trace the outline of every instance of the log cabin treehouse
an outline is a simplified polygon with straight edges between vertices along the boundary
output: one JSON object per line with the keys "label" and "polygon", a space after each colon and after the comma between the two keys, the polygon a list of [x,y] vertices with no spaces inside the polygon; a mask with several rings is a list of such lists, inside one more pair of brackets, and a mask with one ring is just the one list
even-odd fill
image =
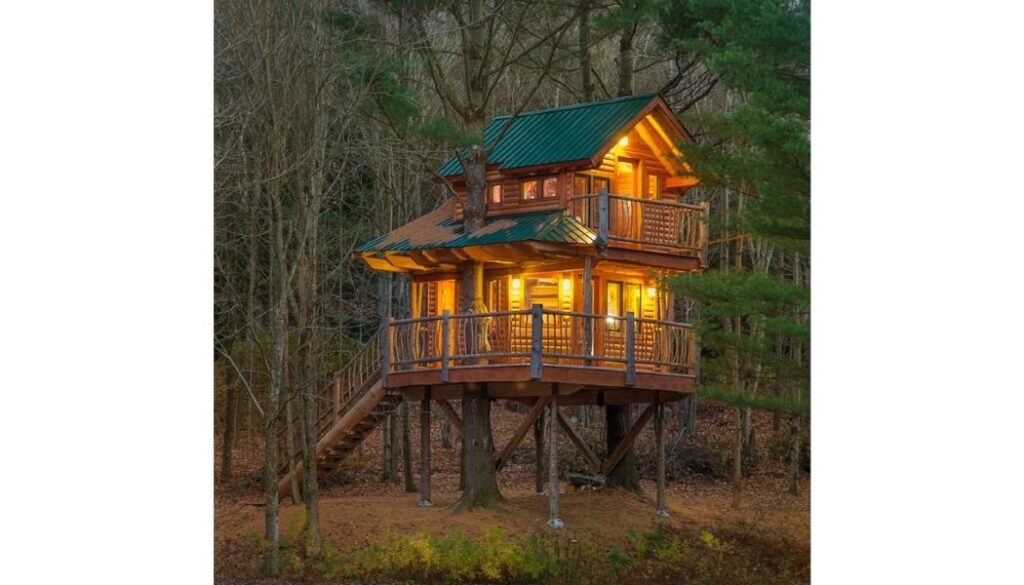
{"label": "log cabin treehouse", "polygon": [[[432,401],[459,426],[458,416],[447,400],[460,399],[468,384],[492,397],[531,403],[527,426],[547,407],[556,415],[558,405],[648,403],[629,433],[630,443],[654,411],[657,426],[661,411],[652,405],[679,399],[693,390],[697,361],[696,339],[689,324],[673,320],[673,295],[662,285],[665,277],[704,269],[707,248],[706,207],[681,201],[695,182],[684,159],[685,144],[692,140],[661,97],[652,94],[495,117],[484,130],[489,153],[486,174],[486,219],[483,228],[466,234],[462,218],[468,190],[458,156],[447,160],[437,173],[454,195],[437,209],[359,247],[355,253],[376,271],[410,274],[411,318],[391,319],[374,340],[335,378],[333,410],[323,416],[318,458],[326,467],[339,460],[373,428],[372,420],[402,399],[421,401],[427,417]],[[622,456],[618,449],[601,462],[579,439],[569,423],[561,415],[549,417],[552,430],[562,428],[598,474],[607,474]],[[482,278],[477,272],[478,306],[468,307],[462,298],[463,268],[469,263],[483,263]],[[421,479],[421,502],[429,502],[429,471]],[[497,458],[498,469],[518,443],[515,439]],[[528,426],[515,433],[520,440]]]}

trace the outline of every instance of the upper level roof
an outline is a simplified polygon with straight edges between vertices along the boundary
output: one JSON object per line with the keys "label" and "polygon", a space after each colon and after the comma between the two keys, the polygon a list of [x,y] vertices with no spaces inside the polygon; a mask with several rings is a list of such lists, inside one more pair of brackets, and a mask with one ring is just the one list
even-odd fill
{"label": "upper level roof", "polygon": [[[497,137],[498,143],[492,146],[488,156],[488,165],[495,165],[502,170],[575,162],[594,158],[630,123],[659,105],[668,107],[657,94],[647,94],[520,113],[509,121],[510,115],[496,116],[487,125],[484,132],[485,144],[490,146]],[[439,175],[449,177],[463,174],[463,170],[457,156],[452,156],[438,171]],[[685,130],[678,126],[683,136]]]}

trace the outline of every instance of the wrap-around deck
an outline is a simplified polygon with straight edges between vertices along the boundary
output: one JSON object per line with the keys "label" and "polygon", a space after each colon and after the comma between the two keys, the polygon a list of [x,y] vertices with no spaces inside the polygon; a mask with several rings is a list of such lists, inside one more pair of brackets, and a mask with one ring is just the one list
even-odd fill
{"label": "wrap-around deck", "polygon": [[535,395],[556,382],[581,403],[599,402],[604,389],[615,389],[613,402],[647,401],[652,390],[682,395],[692,390],[697,359],[696,338],[689,324],[635,317],[632,313],[614,316],[545,309],[540,304],[524,310],[442,315],[391,321],[386,341],[385,386],[390,389],[407,390],[431,387],[434,396],[458,395],[464,383],[486,383],[492,397],[522,397]]}

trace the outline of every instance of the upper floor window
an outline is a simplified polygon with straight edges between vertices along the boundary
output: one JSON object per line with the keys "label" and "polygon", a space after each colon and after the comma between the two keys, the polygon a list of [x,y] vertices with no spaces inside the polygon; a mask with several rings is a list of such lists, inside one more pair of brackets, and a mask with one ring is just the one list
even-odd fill
{"label": "upper floor window", "polygon": [[493,204],[501,204],[503,195],[502,190],[502,185],[497,184],[490,187],[490,202]]}
{"label": "upper floor window", "polygon": [[578,174],[574,176],[574,195],[584,195],[591,194],[591,179],[590,175]]}
{"label": "upper floor window", "polygon": [[543,197],[548,198],[552,198],[558,195],[558,177],[552,177],[544,180],[543,185]]}
{"label": "upper floor window", "polygon": [[522,200],[533,200],[539,198],[540,188],[540,181],[537,179],[533,179],[529,180],[522,181]]}
{"label": "upper floor window", "polygon": [[550,177],[543,179],[531,179],[522,181],[522,200],[534,200],[542,198],[555,198],[558,194],[558,177]]}

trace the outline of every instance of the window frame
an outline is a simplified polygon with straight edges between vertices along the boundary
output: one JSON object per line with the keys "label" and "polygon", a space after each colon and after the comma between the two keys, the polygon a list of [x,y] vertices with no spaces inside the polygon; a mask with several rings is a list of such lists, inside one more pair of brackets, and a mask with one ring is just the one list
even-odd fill
{"label": "window frame", "polygon": [[[559,178],[556,174],[555,176],[544,177],[541,181],[540,199],[557,199],[559,195]],[[549,195],[547,193],[547,187],[550,182],[553,182],[554,186],[553,194]]]}
{"label": "window frame", "polygon": [[[502,183],[496,183],[490,185],[488,189],[488,198],[489,204],[499,206],[504,204],[504,191]],[[497,200],[495,200],[494,193],[497,188]]]}

